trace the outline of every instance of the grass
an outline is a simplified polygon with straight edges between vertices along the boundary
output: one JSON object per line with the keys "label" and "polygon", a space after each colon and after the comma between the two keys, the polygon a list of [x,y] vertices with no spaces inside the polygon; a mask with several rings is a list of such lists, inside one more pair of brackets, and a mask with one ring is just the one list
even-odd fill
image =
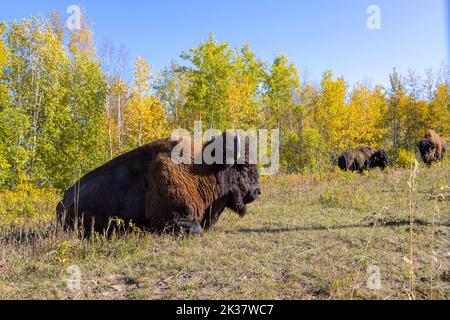
{"label": "grass", "polygon": [[[79,240],[69,234],[58,232],[46,221],[33,221],[0,227],[0,299],[409,299],[449,299],[450,225],[450,166],[443,165],[430,168],[420,167],[414,178],[414,188],[410,188],[411,172],[407,170],[374,171],[361,175],[349,173],[331,173],[309,176],[289,175],[263,178],[263,198],[249,207],[249,214],[241,220],[235,213],[226,212],[212,230],[200,237],[159,236],[136,232],[107,240],[102,237],[86,240]],[[78,268],[80,272],[80,289],[70,290],[65,280]],[[374,267],[380,270],[380,288],[369,289],[367,282]]]}

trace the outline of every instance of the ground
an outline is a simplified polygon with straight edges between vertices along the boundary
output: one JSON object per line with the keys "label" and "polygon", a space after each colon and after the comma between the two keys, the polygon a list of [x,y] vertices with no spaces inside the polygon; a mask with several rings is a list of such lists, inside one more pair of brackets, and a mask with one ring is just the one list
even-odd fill
{"label": "ground", "polygon": [[[242,219],[227,210],[212,230],[199,237],[161,236],[136,232],[110,239],[99,237],[89,240],[78,240],[65,233],[56,233],[46,221],[0,228],[0,299],[271,299],[450,299],[450,166],[442,165],[434,168],[419,167],[418,172],[412,170],[390,169],[383,172],[376,170],[362,175],[339,172],[308,176],[286,175],[262,178],[262,200],[249,206],[249,214]],[[80,282],[69,281],[79,278]],[[413,223],[412,234],[409,226]]]}

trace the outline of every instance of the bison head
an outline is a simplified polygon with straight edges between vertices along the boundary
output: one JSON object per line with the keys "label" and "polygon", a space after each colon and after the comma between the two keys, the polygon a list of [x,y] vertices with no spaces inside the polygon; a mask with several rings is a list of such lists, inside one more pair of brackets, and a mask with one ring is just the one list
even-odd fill
{"label": "bison head", "polygon": [[[227,195],[228,199],[225,206],[236,212],[241,216],[246,215],[246,205],[258,199],[261,193],[259,181],[259,172],[256,164],[251,163],[250,158],[250,142],[247,136],[244,140],[242,145],[239,135],[228,133],[224,133],[214,138],[209,142],[205,144],[204,152],[211,154],[211,157],[217,160],[223,160],[212,163],[212,167],[217,176],[219,185],[224,187],[223,192]],[[217,153],[219,147],[223,147],[221,151]]]}
{"label": "bison head", "polygon": [[246,205],[258,199],[261,194],[258,169],[256,165],[245,163],[247,164],[237,164],[233,167],[229,169],[229,174],[232,178],[232,182],[230,188],[230,196],[227,207],[236,212],[241,216],[246,215]]}
{"label": "bison head", "polygon": [[431,165],[432,160],[434,159],[435,149],[436,146],[434,142],[429,139],[422,139],[418,144],[418,148],[420,152],[422,158],[425,164],[430,165]]}
{"label": "bison head", "polygon": [[380,151],[377,151],[371,156],[370,161],[370,167],[375,168],[375,167],[379,167],[383,170],[387,167],[388,163],[388,153],[383,150],[378,150]]}

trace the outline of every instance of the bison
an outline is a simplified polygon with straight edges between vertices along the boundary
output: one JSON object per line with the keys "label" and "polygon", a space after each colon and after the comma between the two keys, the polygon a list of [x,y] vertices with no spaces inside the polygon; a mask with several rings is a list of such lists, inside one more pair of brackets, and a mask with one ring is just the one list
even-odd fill
{"label": "bison", "polygon": [[422,159],[426,165],[430,166],[433,161],[440,161],[444,159],[445,153],[448,149],[448,145],[446,141],[433,130],[428,130],[423,139],[417,145],[421,155]]}
{"label": "bison", "polygon": [[338,164],[340,169],[348,171],[357,171],[362,172],[370,168],[380,167],[382,169],[386,168],[388,161],[388,154],[383,150],[376,150],[373,148],[364,146],[351,150],[345,151],[338,159]]}
{"label": "bison", "polygon": [[[235,160],[232,165],[227,161],[218,161],[207,165],[203,160],[199,165],[194,162],[177,164],[171,158],[172,151],[182,141],[192,142],[192,137],[185,137],[176,142],[168,139],[157,140],[116,158],[87,174],[66,191],[62,200],[57,207],[57,220],[67,229],[77,225],[89,235],[92,230],[99,232],[107,230],[112,218],[120,218],[127,226],[131,222],[138,227],[151,232],[180,231],[198,235],[216,223],[226,207],[243,216],[246,212],[246,205],[258,199],[261,193],[258,169],[256,165],[249,162],[248,139],[244,142],[246,152],[240,157],[238,152],[233,152]],[[240,150],[241,141],[237,135],[233,135],[235,150]],[[199,146],[202,151],[216,139]],[[225,149],[227,133],[221,136]]]}

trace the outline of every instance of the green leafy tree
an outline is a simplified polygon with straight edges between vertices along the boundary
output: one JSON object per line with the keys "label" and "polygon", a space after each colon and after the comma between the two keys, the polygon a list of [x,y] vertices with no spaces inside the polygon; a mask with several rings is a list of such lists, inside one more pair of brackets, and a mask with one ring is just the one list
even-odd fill
{"label": "green leafy tree", "polygon": [[251,51],[249,46],[247,45],[242,48],[235,51],[233,62],[232,64],[233,70],[227,94],[225,114],[232,115],[228,119],[228,127],[235,128],[247,129],[260,127],[264,122],[263,111],[263,95],[260,87],[264,80],[266,75],[263,62],[256,58],[255,53]]}
{"label": "green leafy tree", "polygon": [[64,119],[67,114],[67,109],[64,103],[65,94],[68,88],[65,82],[65,76],[68,71],[69,61],[64,47],[48,21],[41,17],[35,17],[12,22],[7,34],[7,42],[10,53],[10,60],[6,75],[11,96],[10,102],[6,111],[12,118],[8,121],[9,125],[19,125],[15,131],[10,134],[9,146],[17,152],[10,158],[12,171],[17,177],[24,174],[30,179],[41,185],[51,184],[52,176],[48,174],[51,164],[46,161],[49,149],[59,140],[60,132],[57,127],[59,123],[64,123]]}
{"label": "green leafy tree", "polygon": [[[65,127],[61,131],[60,140],[55,144],[58,149],[57,153],[48,162],[53,162],[50,167],[54,170],[50,175],[57,178],[53,183],[58,187],[66,187],[83,174],[101,164],[105,159],[104,142],[105,138],[103,129],[105,125],[104,121],[106,90],[106,78],[100,68],[100,63],[97,61],[92,32],[87,21],[83,18],[80,30],[76,30],[70,34],[70,40],[69,45],[71,62],[66,77],[66,86],[65,104],[68,108],[68,112]],[[64,162],[63,166],[55,166]]]}
{"label": "green leafy tree", "polygon": [[407,106],[411,102],[405,90],[400,74],[394,69],[390,76],[390,88],[388,91],[387,103],[388,107],[385,117],[385,122],[388,129],[387,136],[391,142],[391,147],[394,152],[397,152],[403,144],[405,118]]}
{"label": "green leafy tree", "polygon": [[281,55],[274,60],[265,78],[265,105],[266,117],[265,125],[269,128],[277,128],[280,130],[281,144],[280,150],[281,154],[280,160],[283,166],[291,170],[295,168],[299,160],[298,155],[301,133],[300,131],[302,118],[303,106],[300,102],[301,89],[298,71],[294,65],[288,61],[286,56]]}
{"label": "green leafy tree", "polygon": [[4,70],[7,66],[9,54],[7,47],[3,39],[6,29],[6,25],[0,23],[0,137],[3,137],[0,140],[0,186],[5,184],[11,177],[11,155],[8,151],[11,142],[8,136],[11,132],[12,127],[8,121],[12,119],[9,114],[10,111],[9,106],[9,100],[8,89],[4,75]]}
{"label": "green leafy tree", "polygon": [[24,177],[40,186],[50,186],[60,188],[66,187],[83,173],[103,161],[101,115],[104,110],[104,77],[94,57],[92,35],[86,23],[78,33],[85,34],[78,37],[72,34],[68,52],[62,41],[58,29],[48,20],[40,16],[13,22],[6,32],[6,44],[9,50],[8,67],[3,75],[10,95],[7,105],[2,108],[0,116],[0,125],[4,139],[3,154],[7,154],[6,162],[10,172],[7,183],[12,186]]}
{"label": "green leafy tree", "polygon": [[226,42],[218,43],[211,34],[209,38],[205,43],[201,43],[197,48],[192,48],[189,53],[184,53],[180,56],[188,62],[190,66],[185,68],[186,75],[190,84],[186,94],[187,100],[183,108],[180,112],[182,117],[189,120],[189,124],[191,127],[194,121],[201,120],[213,127],[219,129],[226,129],[229,117],[224,111],[228,108],[226,103],[229,91],[233,69],[232,65],[233,51]]}
{"label": "green leafy tree", "polygon": [[184,69],[179,66],[177,62],[173,60],[168,68],[166,66],[158,76],[155,82],[154,87],[156,94],[160,100],[165,106],[168,113],[168,120],[171,125],[175,127],[188,127],[191,119],[183,119],[181,114],[187,99],[187,91],[189,87],[189,83]]}

